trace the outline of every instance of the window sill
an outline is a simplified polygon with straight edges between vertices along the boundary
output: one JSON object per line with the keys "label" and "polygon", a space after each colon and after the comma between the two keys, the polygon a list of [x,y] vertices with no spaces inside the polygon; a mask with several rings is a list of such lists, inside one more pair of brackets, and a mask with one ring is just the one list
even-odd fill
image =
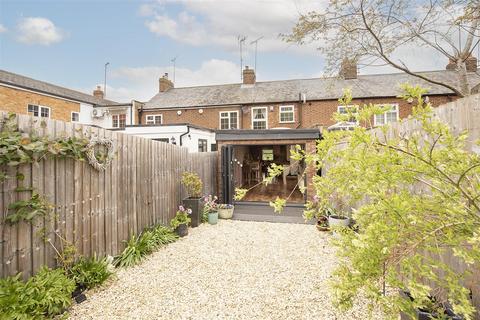
{"label": "window sill", "polygon": [[294,121],[279,121],[280,124],[293,124],[297,122]]}

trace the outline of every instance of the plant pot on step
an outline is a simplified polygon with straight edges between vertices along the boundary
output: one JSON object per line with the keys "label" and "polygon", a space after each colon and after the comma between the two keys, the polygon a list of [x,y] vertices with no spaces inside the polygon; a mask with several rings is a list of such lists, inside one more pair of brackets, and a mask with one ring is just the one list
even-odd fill
{"label": "plant pot on step", "polygon": [[184,207],[192,210],[192,212],[190,216],[191,220],[191,227],[198,227],[201,223],[201,215],[203,211],[204,203],[203,198],[199,197],[191,197],[184,199],[182,202]]}
{"label": "plant pot on step", "polygon": [[330,228],[333,229],[333,235],[337,237],[339,237],[339,232],[334,229],[348,228],[350,224],[350,220],[347,216],[343,216],[332,215],[328,217],[328,223]]}
{"label": "plant pot on step", "polygon": [[218,220],[218,216],[219,216],[217,211],[213,211],[208,213],[208,223],[212,225],[213,225],[217,224]]}
{"label": "plant pot on step", "polygon": [[230,219],[233,217],[234,207],[233,205],[229,204],[220,204],[218,207],[218,214],[219,218],[224,219]]}
{"label": "plant pot on step", "polygon": [[188,235],[188,224],[181,224],[174,230],[176,234],[180,237],[184,237]]}

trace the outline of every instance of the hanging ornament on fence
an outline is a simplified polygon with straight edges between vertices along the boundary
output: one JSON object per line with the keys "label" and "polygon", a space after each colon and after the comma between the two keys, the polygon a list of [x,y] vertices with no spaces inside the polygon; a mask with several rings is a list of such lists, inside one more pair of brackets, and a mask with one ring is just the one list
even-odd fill
{"label": "hanging ornament on fence", "polygon": [[[113,140],[109,139],[99,138],[92,138],[86,148],[87,149],[86,154],[89,164],[95,168],[96,170],[101,171],[105,170],[111,163],[113,159],[115,150]],[[97,158],[95,154],[95,149],[96,145],[105,147],[107,151],[105,159],[101,163]]]}

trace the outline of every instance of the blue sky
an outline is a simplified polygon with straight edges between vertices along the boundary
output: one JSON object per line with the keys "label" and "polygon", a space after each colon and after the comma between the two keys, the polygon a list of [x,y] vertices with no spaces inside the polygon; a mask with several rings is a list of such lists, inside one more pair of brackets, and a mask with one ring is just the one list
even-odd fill
{"label": "blue sky", "polygon": [[121,1],[107,0],[94,1],[70,0],[0,0],[0,68],[6,70],[90,93],[97,84],[103,84],[104,62],[110,62],[108,77],[107,94],[110,99],[124,102],[132,99],[147,100],[157,92],[158,77],[168,71],[172,79],[171,59],[177,55],[176,86],[188,86],[240,82],[240,68],[237,35],[247,36],[244,58],[247,65],[254,66],[253,46],[250,42],[263,35],[258,46],[257,81],[315,77],[321,75],[324,61],[313,44],[300,47],[286,43],[277,35],[290,31],[300,13],[320,8],[325,2],[304,0],[190,0]]}

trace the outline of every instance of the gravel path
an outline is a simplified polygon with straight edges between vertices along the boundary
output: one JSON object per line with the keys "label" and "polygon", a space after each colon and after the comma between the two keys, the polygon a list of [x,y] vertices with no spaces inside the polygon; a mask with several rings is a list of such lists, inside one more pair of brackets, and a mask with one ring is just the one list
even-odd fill
{"label": "gravel path", "polygon": [[[263,319],[366,319],[365,303],[359,301],[351,312],[344,314],[336,313],[330,302],[330,295],[327,282],[331,271],[336,265],[334,251],[328,244],[329,234],[317,232],[314,225],[249,222],[222,220],[216,226],[205,225],[189,230],[189,236],[154,253],[138,266],[118,271],[118,279],[107,288],[89,294],[87,302],[74,306],[70,313],[72,319]],[[383,318],[374,316],[375,320]]]}

